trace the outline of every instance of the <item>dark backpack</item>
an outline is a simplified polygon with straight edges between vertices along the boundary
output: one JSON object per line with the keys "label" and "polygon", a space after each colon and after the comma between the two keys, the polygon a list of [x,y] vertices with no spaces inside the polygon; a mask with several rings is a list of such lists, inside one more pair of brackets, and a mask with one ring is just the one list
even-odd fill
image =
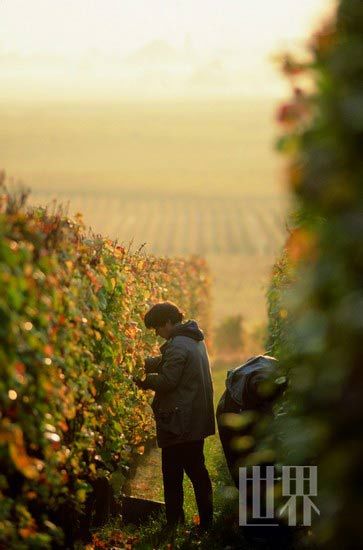
{"label": "dark backpack", "polygon": [[238,465],[244,454],[240,451],[235,451],[231,445],[233,438],[237,438],[243,435],[248,435],[248,429],[244,428],[240,430],[229,426],[227,420],[229,413],[240,414],[246,411],[252,411],[256,412],[258,416],[272,414],[272,405],[276,394],[273,392],[267,396],[258,391],[261,383],[272,378],[274,373],[277,369],[277,360],[273,357],[266,355],[253,356],[244,364],[234,369],[227,371],[226,388],[217,405],[216,415],[219,435],[228,466],[233,479],[238,488]]}

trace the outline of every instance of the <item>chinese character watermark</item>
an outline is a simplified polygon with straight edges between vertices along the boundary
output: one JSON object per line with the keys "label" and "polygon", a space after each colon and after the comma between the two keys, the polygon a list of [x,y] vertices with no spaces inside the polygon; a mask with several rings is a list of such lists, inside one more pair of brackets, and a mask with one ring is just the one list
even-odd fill
{"label": "chinese character watermark", "polygon": [[[310,497],[317,497],[317,466],[282,466],[282,477],[275,476],[275,466],[252,466],[252,473],[250,468],[239,468],[239,526],[278,526],[277,516],[287,515],[289,526],[297,526],[297,505],[299,501],[302,508],[302,526],[311,526],[312,518],[312,510],[320,516],[320,511]],[[289,500],[276,512],[275,507],[275,482],[281,482],[281,495]],[[254,520],[259,522],[253,524]]]}

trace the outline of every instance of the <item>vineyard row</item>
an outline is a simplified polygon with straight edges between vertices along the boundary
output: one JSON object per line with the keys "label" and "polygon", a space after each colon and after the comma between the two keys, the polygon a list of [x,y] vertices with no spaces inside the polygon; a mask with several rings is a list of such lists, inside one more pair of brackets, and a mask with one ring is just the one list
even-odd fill
{"label": "vineyard row", "polygon": [[[272,199],[264,201],[235,199],[208,199],[190,200],[179,198],[137,198],[87,195],[75,194],[70,201],[70,212],[80,211],[84,213],[85,222],[97,232],[108,235],[123,242],[133,241],[135,247],[146,243],[147,250],[158,255],[172,255],[195,254],[205,255],[216,254],[240,254],[248,256],[274,254],[279,250],[286,236],[286,225],[284,209],[280,202]],[[36,201],[44,205],[50,203],[51,197],[44,193],[34,195]]]}

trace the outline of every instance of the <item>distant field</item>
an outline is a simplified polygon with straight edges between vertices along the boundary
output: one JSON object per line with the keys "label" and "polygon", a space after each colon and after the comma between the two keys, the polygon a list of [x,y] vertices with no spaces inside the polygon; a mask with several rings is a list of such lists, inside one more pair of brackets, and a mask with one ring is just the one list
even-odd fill
{"label": "distant field", "polygon": [[205,101],[173,101],[146,103],[128,102],[98,103],[0,104],[0,135],[1,167],[16,179],[22,179],[33,188],[80,191],[132,191],[161,193],[172,196],[176,194],[226,197],[251,195],[260,196],[281,194],[281,160],[273,150],[274,140],[278,132],[274,123],[275,103],[270,101],[209,100]]}
{"label": "distant field", "polygon": [[69,213],[82,212],[86,223],[95,231],[127,243],[132,239],[135,247],[146,243],[146,250],[161,255],[201,254],[209,260],[214,282],[214,317],[216,321],[228,314],[242,313],[249,324],[257,324],[265,319],[265,291],[273,261],[285,238],[286,195],[283,189],[282,161],[272,149],[277,132],[274,122],[275,103],[265,101],[209,101],[173,101],[146,103],[98,103],[0,104],[0,167],[16,180],[22,179],[32,190],[32,201],[45,205],[55,197],[63,204],[70,200]]}

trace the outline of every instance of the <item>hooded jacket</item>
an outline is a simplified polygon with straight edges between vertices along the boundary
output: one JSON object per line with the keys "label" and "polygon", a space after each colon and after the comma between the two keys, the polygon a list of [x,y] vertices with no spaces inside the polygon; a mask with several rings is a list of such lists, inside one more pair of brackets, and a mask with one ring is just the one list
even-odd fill
{"label": "hooded jacket", "polygon": [[148,373],[142,387],[154,390],[155,394],[152,406],[156,422],[157,440],[159,447],[164,447],[178,443],[203,439],[215,433],[215,422],[213,402],[213,387],[210,366],[203,333],[193,319],[184,323],[179,323],[175,325],[172,335],[160,348],[161,356],[153,358],[146,363],[146,369]]}

